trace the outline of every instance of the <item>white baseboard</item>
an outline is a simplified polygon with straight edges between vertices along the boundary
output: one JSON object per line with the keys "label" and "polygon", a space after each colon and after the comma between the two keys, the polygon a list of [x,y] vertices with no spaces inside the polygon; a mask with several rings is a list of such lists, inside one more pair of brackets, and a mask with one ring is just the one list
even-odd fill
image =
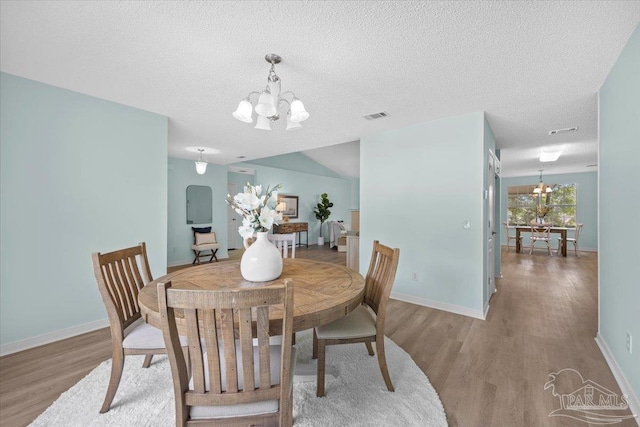
{"label": "white baseboard", "polygon": [[[167,264],[167,267],[175,267],[179,266],[192,265],[193,263],[193,259],[189,259],[189,260],[178,261],[174,261]],[[227,259],[230,257],[226,256],[228,257],[217,256],[218,260]],[[208,263],[208,261],[201,261],[202,265]]]}
{"label": "white baseboard", "polygon": [[612,372],[623,394],[627,395],[627,401],[632,414],[636,415],[635,421],[640,427],[640,400],[627,380],[624,374],[617,363],[604,338],[598,333],[595,340],[602,353]]}
{"label": "white baseboard", "polygon": [[194,259],[189,259],[191,260],[175,261],[167,264],[167,267],[172,267],[181,266],[185,265],[192,264],[193,260]]}
{"label": "white baseboard", "polygon": [[[467,307],[435,301],[410,295],[393,292],[391,294],[391,298],[411,303],[441,310],[483,320],[486,318],[482,310],[475,310]],[[488,312],[488,305],[487,310]]]}
{"label": "white baseboard", "polygon": [[104,318],[96,321],[52,332],[18,341],[11,343],[0,345],[0,357],[57,341],[97,330],[109,326],[108,318]]}

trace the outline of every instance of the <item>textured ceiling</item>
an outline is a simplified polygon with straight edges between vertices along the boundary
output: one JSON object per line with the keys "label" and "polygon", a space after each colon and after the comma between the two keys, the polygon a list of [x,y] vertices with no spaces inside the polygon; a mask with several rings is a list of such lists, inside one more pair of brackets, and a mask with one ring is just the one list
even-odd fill
{"label": "textured ceiling", "polygon": [[[560,143],[575,151],[575,164],[570,165],[573,154],[563,154],[560,161],[544,169],[553,174],[563,160],[573,172],[596,162],[597,120],[596,93],[640,19],[640,1],[541,2],[336,2],[332,1],[276,2],[157,2],[1,1],[0,6],[0,69],[13,74],[169,116],[169,156],[194,159],[193,147],[207,147],[207,161],[228,165],[244,155],[249,160],[350,142],[370,133],[482,110],[486,111],[503,155],[503,170],[506,175],[538,174],[537,147]],[[286,133],[283,123],[276,123],[272,132],[258,131],[230,116],[241,98],[264,87],[269,67],[263,55],[273,52],[284,58],[276,68],[284,90],[293,90],[311,114],[301,130]],[[312,158],[335,158],[341,156],[330,148],[308,152]],[[578,126],[579,132],[549,137],[548,130]],[[392,116],[370,122],[361,116],[384,110]],[[341,152],[358,152],[351,147]]]}

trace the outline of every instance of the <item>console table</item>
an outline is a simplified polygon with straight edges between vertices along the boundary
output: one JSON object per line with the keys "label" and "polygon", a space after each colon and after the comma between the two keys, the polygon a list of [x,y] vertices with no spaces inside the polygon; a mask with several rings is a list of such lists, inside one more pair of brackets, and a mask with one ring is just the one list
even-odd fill
{"label": "console table", "polygon": [[306,237],[306,241],[305,245],[308,249],[308,222],[288,222],[278,225],[273,225],[273,234],[289,234],[294,233],[298,234],[298,242],[297,246],[302,246],[301,232],[305,232]]}

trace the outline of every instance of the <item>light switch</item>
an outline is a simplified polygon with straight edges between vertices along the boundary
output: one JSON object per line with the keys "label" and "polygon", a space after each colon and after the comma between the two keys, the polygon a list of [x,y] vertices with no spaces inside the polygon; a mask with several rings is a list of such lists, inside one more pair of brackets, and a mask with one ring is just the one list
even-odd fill
{"label": "light switch", "polygon": [[468,219],[466,220],[464,220],[463,227],[465,229],[470,229],[471,227],[470,220]]}

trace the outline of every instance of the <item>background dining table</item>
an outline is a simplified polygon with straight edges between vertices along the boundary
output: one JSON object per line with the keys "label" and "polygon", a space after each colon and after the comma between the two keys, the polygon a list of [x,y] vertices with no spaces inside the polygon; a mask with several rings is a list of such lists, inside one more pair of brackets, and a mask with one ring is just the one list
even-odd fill
{"label": "background dining table", "polygon": [[[549,232],[559,234],[562,242],[561,252],[564,257],[568,256],[567,255],[567,230],[574,230],[573,228],[561,227],[551,227]],[[516,252],[521,252],[521,232],[531,232],[532,226],[516,226]]]}

